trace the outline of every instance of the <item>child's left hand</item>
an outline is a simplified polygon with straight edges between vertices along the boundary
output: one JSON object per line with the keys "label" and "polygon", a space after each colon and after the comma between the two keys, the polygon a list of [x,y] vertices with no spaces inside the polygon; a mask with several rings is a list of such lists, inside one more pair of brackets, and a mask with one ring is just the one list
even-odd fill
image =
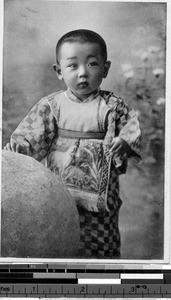
{"label": "child's left hand", "polygon": [[121,157],[128,154],[130,150],[130,148],[126,141],[120,137],[115,137],[110,144],[108,144],[110,154],[115,157]]}

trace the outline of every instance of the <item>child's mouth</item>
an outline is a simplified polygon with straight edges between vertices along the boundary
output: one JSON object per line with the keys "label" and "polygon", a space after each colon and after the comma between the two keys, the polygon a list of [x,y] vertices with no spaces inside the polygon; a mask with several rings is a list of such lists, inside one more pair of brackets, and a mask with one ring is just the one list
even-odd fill
{"label": "child's mouth", "polygon": [[82,82],[78,84],[79,87],[83,89],[88,87],[88,82]]}

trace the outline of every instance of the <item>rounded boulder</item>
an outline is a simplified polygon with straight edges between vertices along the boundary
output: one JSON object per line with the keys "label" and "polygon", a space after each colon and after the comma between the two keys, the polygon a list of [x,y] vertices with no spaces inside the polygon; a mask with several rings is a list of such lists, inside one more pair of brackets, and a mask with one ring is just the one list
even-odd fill
{"label": "rounded boulder", "polygon": [[1,256],[5,257],[36,258],[73,258],[77,256],[79,245],[80,235],[79,222],[79,218],[76,206],[73,198],[62,182],[60,181],[58,177],[36,160],[28,156],[4,150],[2,152],[2,180],[1,203]]}

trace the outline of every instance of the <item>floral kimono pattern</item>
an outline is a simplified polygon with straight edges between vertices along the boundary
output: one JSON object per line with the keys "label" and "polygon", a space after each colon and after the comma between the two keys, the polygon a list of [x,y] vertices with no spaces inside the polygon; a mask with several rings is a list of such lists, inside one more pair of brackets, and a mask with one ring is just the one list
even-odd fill
{"label": "floral kimono pattern", "polygon": [[10,138],[23,146],[23,153],[31,156],[40,161],[46,158],[46,165],[54,173],[59,175],[75,199],[77,205],[80,218],[81,242],[82,246],[80,250],[81,257],[115,258],[120,256],[120,238],[118,226],[118,215],[120,206],[122,202],[119,197],[119,183],[118,176],[126,171],[127,157],[114,158],[110,156],[108,149],[108,145],[114,137],[119,135],[127,142],[130,147],[130,157],[138,161],[142,159],[139,152],[140,138],[141,133],[135,112],[120,98],[115,97],[111,92],[98,90],[83,102],[81,102],[74,96],[70,90],[64,92],[54,93],[40,100],[19,125]]}

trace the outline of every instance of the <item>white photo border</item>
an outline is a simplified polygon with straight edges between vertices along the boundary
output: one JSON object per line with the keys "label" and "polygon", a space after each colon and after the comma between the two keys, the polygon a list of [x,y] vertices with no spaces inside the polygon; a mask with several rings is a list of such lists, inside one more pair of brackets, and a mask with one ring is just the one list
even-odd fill
{"label": "white photo border", "polygon": [[[165,144],[165,202],[164,233],[164,259],[160,260],[127,260],[123,259],[115,260],[92,259],[94,260],[86,259],[44,259],[32,258],[28,259],[22,258],[0,258],[0,264],[9,263],[7,264],[24,263],[32,264],[37,263],[58,263],[58,262],[62,263],[95,264],[101,265],[114,264],[124,264],[129,267],[135,264],[144,265],[157,265],[161,266],[166,264],[169,265],[171,264],[171,254],[170,256],[171,248],[171,207],[170,203],[171,191],[171,184],[170,186],[171,178],[171,116],[171,83],[170,85],[171,79],[171,38],[171,5],[169,0],[165,1],[115,1],[118,2],[144,2],[167,3],[167,47],[166,64],[167,68],[166,77],[166,106],[165,125],[166,123],[165,135],[166,139]],[[0,81],[1,101],[2,99],[2,90],[3,68],[3,31],[4,23],[3,18],[1,18],[0,31],[1,44],[0,51],[0,65],[1,69],[0,76]],[[4,6],[3,0],[0,3],[0,12],[3,17]],[[0,124],[2,129],[2,114],[0,114]],[[2,100],[1,102],[1,111],[2,109]],[[57,2],[59,0],[52,0]],[[45,1],[43,0],[36,0],[39,1]],[[66,0],[71,1],[73,0]],[[83,0],[76,0],[81,1]]]}

